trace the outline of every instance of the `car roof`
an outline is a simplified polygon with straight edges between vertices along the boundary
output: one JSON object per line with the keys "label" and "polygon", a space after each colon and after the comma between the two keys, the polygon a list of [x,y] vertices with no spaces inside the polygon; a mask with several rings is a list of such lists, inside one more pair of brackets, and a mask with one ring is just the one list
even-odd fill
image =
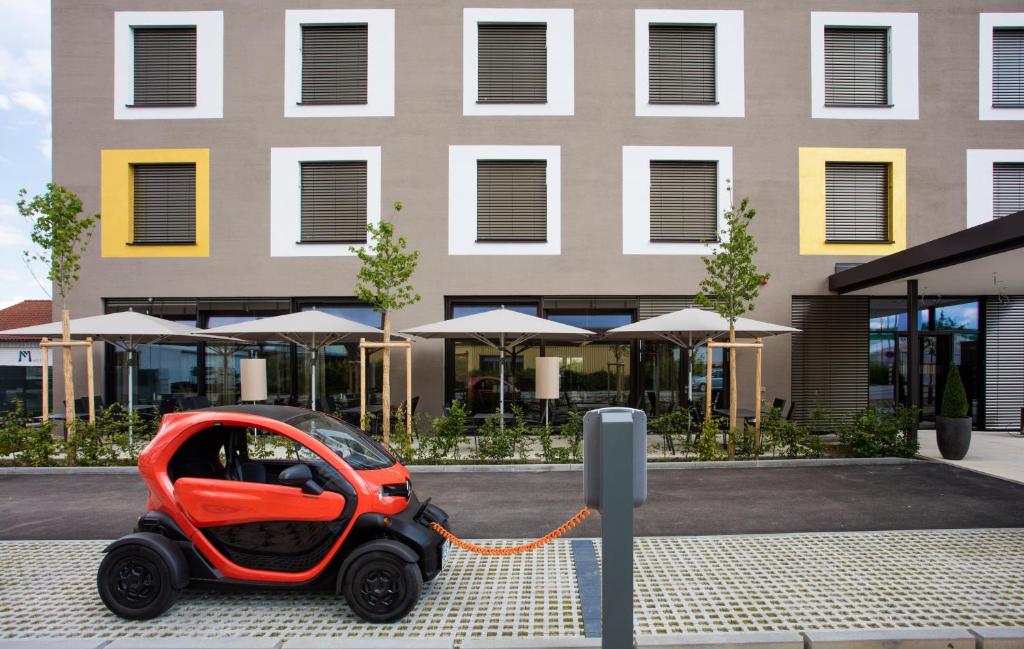
{"label": "car roof", "polygon": [[199,409],[192,412],[218,412],[246,414],[264,417],[282,422],[287,422],[301,415],[308,414],[313,411],[303,408],[280,405],[254,404],[244,404],[229,406],[217,406]]}

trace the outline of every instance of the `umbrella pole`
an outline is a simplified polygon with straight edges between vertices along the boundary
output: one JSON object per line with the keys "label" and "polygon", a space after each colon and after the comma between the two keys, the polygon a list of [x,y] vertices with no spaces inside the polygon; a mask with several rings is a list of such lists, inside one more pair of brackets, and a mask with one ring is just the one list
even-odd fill
{"label": "umbrella pole", "polygon": [[317,357],[316,350],[314,347],[311,351],[312,359],[311,380],[312,384],[311,393],[311,409],[315,411],[317,408],[316,394],[317,380]]}
{"label": "umbrella pole", "polygon": [[503,431],[504,425],[505,401],[504,377],[505,375],[504,360],[504,333],[502,332],[499,339],[499,378],[500,410],[500,426]]}
{"label": "umbrella pole", "polygon": [[133,420],[134,410],[133,406],[134,396],[134,377],[133,364],[134,352],[132,347],[129,347],[127,354],[128,360],[128,405],[129,415],[128,420],[129,446],[133,445]]}
{"label": "umbrella pole", "polygon": [[688,361],[688,381],[687,388],[688,402],[692,404],[693,398],[692,384],[693,380],[693,362],[695,358],[695,351],[693,347],[692,334],[691,332],[689,335],[689,344],[686,350]]}

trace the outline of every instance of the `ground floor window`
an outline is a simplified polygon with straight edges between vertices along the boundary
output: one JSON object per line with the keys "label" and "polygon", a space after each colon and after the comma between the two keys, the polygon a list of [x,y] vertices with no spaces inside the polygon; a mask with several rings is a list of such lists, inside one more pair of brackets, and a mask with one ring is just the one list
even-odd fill
{"label": "ground floor window", "polygon": [[[33,416],[42,415],[42,373],[44,369],[41,365],[0,365],[0,410],[5,411],[15,408],[17,403],[21,403],[28,413]],[[49,385],[52,386],[52,368],[47,368],[50,380]],[[52,389],[49,401],[52,405]]]}

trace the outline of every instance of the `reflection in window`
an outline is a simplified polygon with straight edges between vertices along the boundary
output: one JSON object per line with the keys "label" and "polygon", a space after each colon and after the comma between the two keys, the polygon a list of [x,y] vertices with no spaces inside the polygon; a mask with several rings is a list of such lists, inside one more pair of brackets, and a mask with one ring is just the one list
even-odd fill
{"label": "reflection in window", "polygon": [[[320,351],[317,360],[317,395],[320,408],[327,412],[340,413],[358,420],[359,396],[359,373],[360,367],[358,342],[327,346]],[[368,349],[366,356],[367,369],[366,386],[368,404],[379,404],[382,384],[383,353],[377,349]],[[299,404],[306,408],[309,404],[311,383],[310,354],[305,349],[297,348],[300,381],[298,399]]]}
{"label": "reflection in window", "polygon": [[[492,413],[498,409],[501,395],[499,355],[494,347],[475,342],[456,341],[454,345],[455,400],[465,403],[472,414]],[[505,380],[504,387],[506,408],[512,405],[519,405],[534,415],[539,411],[540,406],[534,396],[535,384],[535,360],[539,353],[539,346],[529,344],[525,347],[507,350],[505,361]]]}
{"label": "reflection in window", "polygon": [[464,304],[452,306],[452,317],[456,318],[490,311],[504,307],[505,309],[533,316],[537,316],[537,306],[530,304]]}
{"label": "reflection in window", "polygon": [[383,326],[383,319],[382,314],[374,310],[372,307],[355,305],[349,306],[343,306],[331,305],[329,306],[303,306],[302,311],[316,310],[320,311],[365,325],[380,328]]}

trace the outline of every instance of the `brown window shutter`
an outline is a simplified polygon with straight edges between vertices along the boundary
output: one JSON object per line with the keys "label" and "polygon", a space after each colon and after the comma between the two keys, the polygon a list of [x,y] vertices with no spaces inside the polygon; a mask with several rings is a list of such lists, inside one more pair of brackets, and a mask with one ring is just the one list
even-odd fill
{"label": "brown window shutter", "polygon": [[870,28],[826,27],[824,32],[825,42],[825,105],[835,107],[884,107],[889,105],[889,28]]}
{"label": "brown window shutter", "polygon": [[300,162],[301,176],[301,211],[300,242],[305,243],[365,243],[367,235],[367,163],[363,161]]}
{"label": "brown window shutter", "polygon": [[134,51],[134,94],[133,105],[138,107],[179,106],[196,106],[197,52],[197,29],[193,27],[133,27]]}
{"label": "brown window shutter", "polygon": [[993,33],[993,71],[992,90],[993,108],[1024,108],[1024,28],[1018,26],[1012,28],[994,28]]}
{"label": "brown window shutter", "polygon": [[344,25],[302,25],[302,103],[321,105],[351,105],[368,104],[368,28],[367,24],[348,24]]}
{"label": "brown window shutter", "polygon": [[709,161],[651,160],[650,165],[650,229],[652,242],[709,242],[718,240],[717,162]]}
{"label": "brown window shutter", "polygon": [[478,103],[547,103],[547,56],[546,39],[547,25],[543,23],[480,23],[478,27]]}
{"label": "brown window shutter", "polygon": [[547,240],[547,185],[546,180],[547,160],[477,160],[477,241],[498,241],[543,242]]}
{"label": "brown window shutter", "polygon": [[889,163],[845,162],[826,162],[826,240],[830,242],[887,242],[891,241],[890,226],[890,167]]}
{"label": "brown window shutter", "polygon": [[654,104],[716,104],[716,25],[691,25],[649,24],[649,103]]}
{"label": "brown window shutter", "polygon": [[998,218],[1024,210],[1024,163],[993,163],[993,217]]}
{"label": "brown window shutter", "polygon": [[134,244],[194,244],[196,235],[196,165],[192,163],[163,163],[159,164],[133,164],[133,201],[132,224]]}

